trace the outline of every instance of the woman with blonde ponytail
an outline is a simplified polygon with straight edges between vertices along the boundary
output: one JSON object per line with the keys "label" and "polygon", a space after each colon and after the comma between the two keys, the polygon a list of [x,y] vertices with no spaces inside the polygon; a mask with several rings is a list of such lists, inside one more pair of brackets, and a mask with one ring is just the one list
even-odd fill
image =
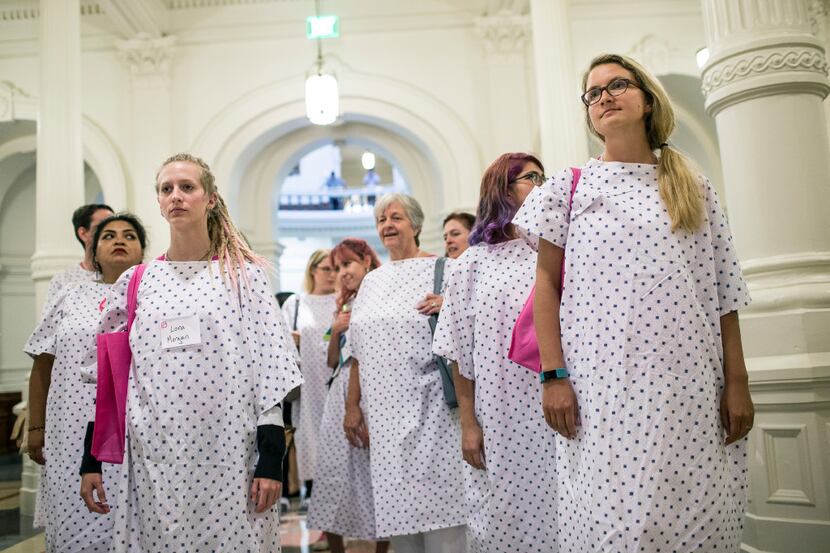
{"label": "woman with blonde ponytail", "polygon": [[[146,553],[162,551],[279,551],[279,518],[274,503],[280,497],[282,458],[285,446],[280,405],[287,392],[302,382],[291,344],[263,267],[267,263],[250,249],[231,220],[207,163],[187,153],[166,159],[156,177],[156,190],[162,215],[170,225],[170,246],[165,254],[146,266],[135,295],[137,305],[129,336],[132,364],[126,399],[127,440],[124,467],[127,482],[120,487],[115,505],[108,505],[98,463],[86,443],[81,494],[90,512],[114,512],[113,550]],[[102,311],[99,333],[118,332],[128,329],[127,303],[134,268],[125,272],[112,287]]]}
{"label": "woman with blonde ponytail", "polygon": [[742,350],[737,311],[750,303],[728,226],[713,187],[669,141],[676,119],[663,87],[646,69],[626,56],[602,55],[592,61],[584,77],[582,98],[589,128],[603,143],[603,153],[580,168],[565,169],[529,195],[513,222],[539,240],[534,318],[541,356],[541,403],[548,425],[557,431],[557,542],[559,551],[737,551],[740,546],[746,486],[745,437],[753,425],[754,412]]}

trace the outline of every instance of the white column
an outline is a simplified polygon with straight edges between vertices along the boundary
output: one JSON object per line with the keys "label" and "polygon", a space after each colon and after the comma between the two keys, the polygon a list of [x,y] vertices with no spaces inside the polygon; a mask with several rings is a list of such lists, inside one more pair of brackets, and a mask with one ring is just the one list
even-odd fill
{"label": "white column", "polygon": [[702,74],[707,111],[716,118],[730,224],[755,303],[741,316],[745,350],[756,411],[756,424],[750,439],[750,499],[743,541],[755,551],[815,553],[825,551],[830,537],[830,303],[830,148],[823,102],[829,91],[825,51],[812,32],[807,0],[703,0],[703,8],[710,58]]}
{"label": "white column", "polygon": [[280,264],[282,255],[285,249],[283,244],[274,240],[267,240],[262,242],[252,241],[251,246],[256,253],[266,258],[273,266],[273,274],[269,275],[274,293],[281,291],[280,270]]}
{"label": "white column", "polygon": [[588,158],[588,140],[583,111],[579,96],[581,89],[578,72],[573,68],[570,34],[570,20],[567,0],[531,0],[531,17],[539,119],[542,161],[550,173],[569,166],[583,164]]}
{"label": "white column", "polygon": [[475,22],[476,30],[484,42],[489,84],[488,120],[490,124],[490,134],[491,138],[484,160],[489,163],[501,154],[508,152],[531,151],[533,143],[533,137],[530,131],[536,125],[531,119],[529,107],[530,101],[526,55],[530,24],[528,16],[507,11],[493,15],[477,18]]}
{"label": "white column", "polygon": [[150,241],[148,254],[155,256],[166,251],[169,241],[169,227],[160,214],[154,187],[155,174],[163,160],[176,152],[172,151],[172,136],[169,64],[175,44],[175,37],[152,38],[143,34],[133,39],[122,41],[117,45],[122,60],[128,65],[131,75],[132,148],[130,154],[130,169],[132,174],[133,188],[131,209],[141,218],[147,230]]}
{"label": "white column", "polygon": [[[35,251],[31,261],[32,277],[35,283],[36,309],[38,314],[45,299],[49,279],[72,263],[78,262],[82,256],[75,238],[65,230],[74,210],[84,202],[84,178],[81,136],[80,5],[78,0],[39,0],[40,79],[37,130],[36,224]],[[24,456],[20,503],[21,514],[32,515],[39,481],[39,468]]]}

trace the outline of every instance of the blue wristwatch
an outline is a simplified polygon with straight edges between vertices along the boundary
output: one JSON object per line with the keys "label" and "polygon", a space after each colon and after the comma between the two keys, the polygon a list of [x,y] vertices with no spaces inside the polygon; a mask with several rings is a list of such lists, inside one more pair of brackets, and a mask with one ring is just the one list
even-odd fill
{"label": "blue wristwatch", "polygon": [[569,373],[565,367],[555,369],[543,371],[539,373],[540,382],[544,383],[551,380],[555,380],[567,378],[569,377]]}

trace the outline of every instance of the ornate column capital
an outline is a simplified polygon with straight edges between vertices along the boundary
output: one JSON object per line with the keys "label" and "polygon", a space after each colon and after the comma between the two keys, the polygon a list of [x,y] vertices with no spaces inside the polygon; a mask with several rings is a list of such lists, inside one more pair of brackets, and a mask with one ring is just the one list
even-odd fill
{"label": "ornate column capital", "polygon": [[476,31],[483,41],[487,52],[491,54],[498,54],[503,55],[523,52],[530,35],[530,20],[528,15],[520,15],[510,12],[504,12],[495,15],[479,17],[474,20]]}
{"label": "ornate column capital", "polygon": [[117,43],[118,52],[121,59],[127,63],[133,77],[146,76],[167,76],[169,71],[169,64],[176,41],[174,36],[155,38],[142,34],[132,39],[124,40]]}
{"label": "ornate column capital", "polygon": [[710,58],[702,73],[702,90],[706,98],[706,110],[713,116],[726,107],[752,98],[785,93],[806,93],[826,97],[830,91],[830,84],[827,79],[828,65],[823,46],[813,33],[813,23],[807,0],[751,0],[745,3],[733,0],[703,0],[707,40],[710,51]]}

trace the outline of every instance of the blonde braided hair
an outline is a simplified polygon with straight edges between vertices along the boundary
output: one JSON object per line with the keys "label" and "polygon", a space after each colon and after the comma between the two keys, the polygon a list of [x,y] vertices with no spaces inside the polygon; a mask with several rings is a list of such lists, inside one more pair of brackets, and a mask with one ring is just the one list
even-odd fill
{"label": "blonde braided hair", "polygon": [[209,257],[218,259],[223,279],[228,278],[233,289],[239,290],[239,273],[247,287],[249,283],[244,265],[248,262],[268,270],[272,266],[265,258],[257,254],[252,250],[243,236],[234,224],[229,214],[226,203],[218,191],[215,184],[215,177],[206,162],[200,158],[188,153],[179,153],[168,158],[164,161],[156,175],[156,188],[158,192],[158,178],[163,168],[173,162],[189,162],[200,168],[200,183],[208,196],[212,196],[215,200],[215,206],[208,211],[207,228],[210,241]]}

